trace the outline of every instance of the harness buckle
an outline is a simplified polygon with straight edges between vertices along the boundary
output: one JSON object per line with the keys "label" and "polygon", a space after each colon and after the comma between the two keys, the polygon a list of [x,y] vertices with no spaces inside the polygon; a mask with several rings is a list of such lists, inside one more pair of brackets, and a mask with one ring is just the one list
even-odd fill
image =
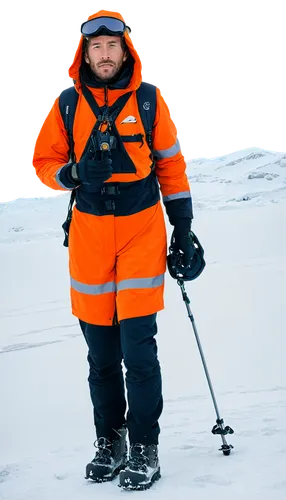
{"label": "harness buckle", "polygon": [[101,194],[104,195],[104,194],[111,195],[119,195],[120,193],[120,189],[118,185],[106,185],[101,188]]}
{"label": "harness buckle", "polygon": [[108,211],[115,211],[115,201],[113,200],[108,200],[104,202],[104,204],[107,212]]}

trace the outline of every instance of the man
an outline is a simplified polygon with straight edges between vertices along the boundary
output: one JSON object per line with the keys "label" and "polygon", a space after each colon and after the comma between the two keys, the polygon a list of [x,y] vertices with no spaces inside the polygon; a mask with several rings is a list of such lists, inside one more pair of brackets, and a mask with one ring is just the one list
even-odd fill
{"label": "man", "polygon": [[[156,112],[152,134],[154,163],[138,108],[136,93],[142,82],[140,60],[129,36],[130,30],[125,24],[121,15],[115,12],[100,11],[81,26],[81,40],[69,73],[74,82],[78,100],[73,128],[74,156],[70,162],[69,140],[57,99],[42,128],[35,147],[34,166],[41,181],[52,189],[75,190],[76,198],[69,235],[69,252],[72,312],[77,317],[88,347],[88,360],[90,367],[89,383],[97,437],[95,458],[86,466],[86,477],[98,482],[110,480],[119,473],[119,484],[128,489],[147,489],[160,475],[158,454],[159,418],[163,408],[160,369],[155,338],[157,330],[156,313],[163,308],[164,275],[166,268],[166,233],[159,191],[160,187],[169,220],[174,227],[175,247],[181,250],[185,267],[190,265],[194,250],[190,235],[192,208],[189,184],[185,172],[186,165],[180,149],[176,130],[160,91],[156,88]],[[127,416],[122,369],[122,359],[125,365],[128,408]],[[120,111],[116,107],[119,99],[126,101]],[[127,431],[130,445],[127,455]]]}

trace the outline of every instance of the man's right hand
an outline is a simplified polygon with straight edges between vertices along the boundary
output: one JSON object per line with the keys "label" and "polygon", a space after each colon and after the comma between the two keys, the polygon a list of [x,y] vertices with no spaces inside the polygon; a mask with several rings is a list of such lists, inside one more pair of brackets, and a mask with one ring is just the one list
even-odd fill
{"label": "man's right hand", "polygon": [[73,164],[71,171],[71,175],[75,181],[90,184],[94,189],[98,190],[102,187],[103,183],[111,177],[113,172],[112,166],[112,162],[109,151],[101,152],[101,160],[90,159],[85,156],[76,165],[76,173],[75,173]]}

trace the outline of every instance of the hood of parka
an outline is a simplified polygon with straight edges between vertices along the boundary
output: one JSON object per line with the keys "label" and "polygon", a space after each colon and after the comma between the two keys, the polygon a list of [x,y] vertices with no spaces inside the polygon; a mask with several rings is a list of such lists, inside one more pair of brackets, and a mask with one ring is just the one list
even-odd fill
{"label": "hood of parka", "polygon": [[[116,77],[107,84],[99,81],[90,69],[88,64],[84,61],[83,52],[83,45],[84,37],[80,34],[75,45],[71,58],[66,70],[66,75],[69,80],[72,80],[77,88],[81,87],[82,83],[91,87],[103,87],[107,85],[109,89],[117,89],[136,90],[140,85],[144,77],[144,61],[139,49],[137,49],[135,41],[128,29],[124,33],[123,37],[127,47],[129,54],[119,73]],[[86,21],[98,17],[114,17],[122,21],[127,24],[127,19],[119,9],[99,8],[87,16]]]}

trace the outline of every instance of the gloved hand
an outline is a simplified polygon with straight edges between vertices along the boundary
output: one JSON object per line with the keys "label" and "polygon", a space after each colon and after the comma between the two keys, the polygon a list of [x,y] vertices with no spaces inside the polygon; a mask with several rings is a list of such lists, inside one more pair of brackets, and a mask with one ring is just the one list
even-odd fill
{"label": "gloved hand", "polygon": [[85,155],[76,165],[76,175],[73,166],[71,170],[71,175],[75,181],[78,180],[83,183],[87,183],[91,185],[94,189],[100,189],[105,181],[109,179],[112,175],[113,170],[112,167],[112,162],[109,151],[101,151],[101,159],[90,159]]}
{"label": "gloved hand", "polygon": [[176,220],[173,233],[174,241],[175,242],[171,242],[173,247],[177,250],[181,250],[183,254],[183,263],[185,267],[190,267],[192,259],[195,253],[195,247],[191,235],[191,219],[187,218],[181,218]]}

